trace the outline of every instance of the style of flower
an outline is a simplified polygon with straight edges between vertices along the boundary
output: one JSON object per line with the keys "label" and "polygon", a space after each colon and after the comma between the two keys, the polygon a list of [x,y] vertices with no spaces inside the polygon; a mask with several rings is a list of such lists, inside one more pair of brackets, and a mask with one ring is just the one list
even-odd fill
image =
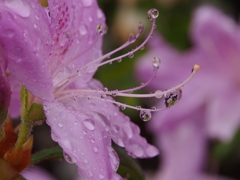
{"label": "style of flower", "polygon": [[192,23],[191,34],[193,43],[193,47],[189,50],[185,52],[178,52],[167,44],[160,36],[154,39],[150,42],[151,52],[143,58],[138,65],[137,71],[140,81],[145,80],[150,76],[149,71],[150,67],[147,63],[147,59],[154,54],[160,57],[162,61],[158,77],[150,84],[151,88],[168,88],[185,77],[188,70],[192,63],[197,63],[201,65],[201,70],[190,83],[183,88],[183,100],[169,110],[156,113],[153,119],[150,123],[150,128],[155,134],[162,153],[163,161],[163,165],[158,178],[165,180],[182,179],[186,180],[191,179],[203,179],[200,171],[203,164],[204,153],[206,148],[206,139],[209,137],[227,141],[231,139],[239,126],[240,113],[238,109],[240,104],[239,73],[238,68],[240,64],[240,53],[239,28],[234,21],[224,15],[218,10],[212,7],[204,6],[196,10]]}

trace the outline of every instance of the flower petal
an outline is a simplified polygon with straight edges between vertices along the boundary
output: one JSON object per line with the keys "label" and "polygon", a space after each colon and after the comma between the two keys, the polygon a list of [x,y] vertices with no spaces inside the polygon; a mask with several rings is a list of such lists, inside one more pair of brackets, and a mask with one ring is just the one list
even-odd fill
{"label": "flower petal", "polygon": [[93,116],[87,115],[80,111],[76,111],[71,108],[68,108],[57,102],[49,103],[51,102],[44,102],[44,108],[47,118],[47,124],[51,127],[52,135],[52,139],[58,142],[65,152],[68,157],[64,158],[67,159],[70,157],[72,162],[77,164],[79,170],[79,174],[89,179],[108,179],[110,180],[121,179],[119,175],[116,174],[117,167],[119,162],[118,157],[115,152],[111,147],[111,141],[110,137],[105,135],[105,129],[99,122],[95,120]]}
{"label": "flower petal", "polygon": [[[72,72],[76,71],[88,63],[102,55],[101,49],[102,43],[102,37],[97,31],[97,27],[100,23],[105,28],[105,17],[103,13],[97,5],[97,1],[93,0],[86,1],[78,0],[70,0],[66,1],[60,0],[50,0],[49,3],[50,15],[52,23],[52,29],[54,33],[54,53],[51,60],[51,71],[59,70],[69,64],[70,71]],[[96,69],[94,67],[93,71],[87,72],[83,77],[78,79],[78,84],[83,84],[83,85],[91,79]],[[70,64],[67,62],[71,62]]]}
{"label": "flower petal", "polygon": [[52,100],[53,96],[52,92],[53,90],[51,77],[48,70],[47,61],[47,56],[49,56],[50,42],[51,35],[49,28],[49,22],[47,18],[46,13],[37,0],[13,0],[9,1],[5,0],[0,3],[1,14],[0,23],[0,40],[9,62],[8,63],[8,68],[11,74],[15,76],[21,84],[25,85],[28,90],[33,94],[38,97],[44,99]]}

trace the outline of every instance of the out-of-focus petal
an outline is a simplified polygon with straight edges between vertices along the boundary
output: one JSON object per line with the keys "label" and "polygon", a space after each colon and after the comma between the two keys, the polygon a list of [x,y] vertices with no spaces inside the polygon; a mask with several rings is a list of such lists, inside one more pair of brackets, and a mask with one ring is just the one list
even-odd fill
{"label": "out-of-focus petal", "polygon": [[[89,179],[105,179],[114,180],[121,179],[119,175],[116,172],[118,165],[119,161],[118,157],[116,153],[111,147],[111,140],[110,136],[107,136],[105,128],[92,115],[86,112],[76,111],[61,104],[56,102],[51,103],[47,102],[44,102],[44,107],[47,118],[47,122],[50,127],[52,132],[52,139],[57,142],[62,147],[66,154],[66,156],[70,157],[72,162],[77,164],[79,170],[79,174]],[[69,157],[65,157],[66,161]]]}
{"label": "out-of-focus petal", "polygon": [[227,141],[231,140],[240,125],[239,116],[240,118],[240,113],[239,109],[240,103],[240,93],[238,89],[228,88],[224,88],[232,85],[227,83],[223,83],[223,87],[225,84],[225,87],[221,88],[216,91],[216,94],[218,94],[218,97],[213,99],[208,103],[208,105],[206,115],[208,119],[207,120],[207,129],[210,136],[211,137],[216,138]]}
{"label": "out-of-focus petal", "polygon": [[240,49],[240,43],[239,29],[237,24],[230,18],[225,15],[220,11],[215,8],[208,6],[205,6],[198,8],[193,17],[191,32],[196,47],[199,47],[204,50],[205,57],[207,58],[204,60],[209,62],[209,65],[213,63],[213,70],[220,71],[224,75],[229,76],[235,80],[239,81],[238,75],[240,63],[239,59],[240,57],[239,53]]}
{"label": "out-of-focus petal", "polygon": [[37,167],[32,167],[25,169],[21,174],[22,176],[28,180],[55,180],[55,178],[53,177],[48,173],[42,169],[41,169]]}
{"label": "out-of-focus petal", "polygon": [[53,90],[51,77],[48,70],[47,63],[47,55],[48,57],[50,52],[51,36],[49,26],[49,22],[47,18],[46,13],[37,0],[3,0],[0,4],[0,10],[1,14],[0,23],[0,40],[8,60],[8,68],[11,73],[33,94],[38,97],[44,99],[52,100],[53,96],[52,92]]}
{"label": "out-of-focus petal", "polygon": [[[159,140],[160,147],[164,165],[161,170],[158,179],[169,180],[187,180],[194,179],[195,175],[198,174],[200,168],[203,162],[204,153],[205,149],[205,135],[204,123],[202,120],[202,116],[198,116],[193,119],[189,116],[190,117],[185,117],[184,121],[180,123],[176,123],[171,126],[162,128],[161,130],[158,130]],[[155,116],[153,120],[157,121],[161,121],[161,116]]]}

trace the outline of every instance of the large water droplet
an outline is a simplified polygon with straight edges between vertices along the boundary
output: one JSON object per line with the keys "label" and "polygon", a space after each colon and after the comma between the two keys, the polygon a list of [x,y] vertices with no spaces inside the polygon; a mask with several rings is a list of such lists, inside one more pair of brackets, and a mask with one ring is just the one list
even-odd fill
{"label": "large water droplet", "polygon": [[182,95],[182,91],[180,88],[176,90],[176,91],[168,93],[164,95],[165,97],[165,102],[164,100],[166,107],[170,107],[174,105],[181,99]]}
{"label": "large water droplet", "polygon": [[158,70],[160,63],[160,59],[158,57],[154,57],[152,61],[152,63],[155,69],[156,67]]}
{"label": "large water droplet", "polygon": [[151,118],[151,112],[146,110],[141,110],[140,113],[140,118],[144,121],[149,121]]}
{"label": "large water droplet", "polygon": [[159,11],[156,9],[150,9],[148,12],[148,19],[152,20],[157,18],[159,15]]}
{"label": "large water droplet", "polygon": [[95,129],[95,125],[94,121],[90,119],[87,119],[83,121],[83,126],[89,130],[94,130]]}
{"label": "large water droplet", "polygon": [[75,163],[77,161],[73,161],[75,160],[71,158],[67,153],[63,152],[64,159],[69,163]]}
{"label": "large water droplet", "polygon": [[118,125],[113,125],[113,129],[115,133],[118,133],[120,129]]}

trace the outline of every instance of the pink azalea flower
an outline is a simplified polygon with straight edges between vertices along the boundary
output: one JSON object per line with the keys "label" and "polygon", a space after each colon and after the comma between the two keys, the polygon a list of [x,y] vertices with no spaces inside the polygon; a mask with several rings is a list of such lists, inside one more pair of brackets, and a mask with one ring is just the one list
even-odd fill
{"label": "pink azalea flower", "polygon": [[152,48],[151,52],[145,56],[139,64],[137,70],[141,81],[146,79],[150,76],[149,72],[151,67],[147,64],[147,59],[153,55],[158,55],[162,60],[158,76],[150,86],[154,89],[159,88],[163,89],[168,88],[181,81],[186,77],[192,64],[197,63],[201,66],[201,70],[190,83],[183,87],[183,93],[182,100],[169,110],[156,113],[150,124],[150,129],[154,131],[163,156],[163,168],[158,177],[164,180],[197,179],[200,175],[200,170],[204,161],[206,137],[215,138],[226,141],[231,139],[238,128],[240,123],[240,112],[238,108],[240,105],[239,71],[240,61],[240,45],[239,26],[232,20],[224,15],[218,10],[212,7],[205,6],[196,10],[192,22],[191,34],[194,43],[193,48],[185,52],[179,52],[166,43],[159,36],[152,40],[150,45]]}
{"label": "pink azalea flower", "polygon": [[57,178],[52,177],[49,173],[42,169],[37,167],[32,167],[28,168],[21,173],[21,174],[25,179],[30,180],[54,180]]}
{"label": "pink azalea flower", "polygon": [[[144,87],[149,81],[145,84],[135,88],[119,91],[109,91],[98,81],[93,79],[92,77],[99,66],[118,60],[127,56],[132,57],[134,52],[140,49],[148,40],[150,36],[137,48],[128,53],[101,63],[101,61],[132,43],[136,40],[143,30],[143,26],[140,22],[137,35],[131,34],[127,42],[117,49],[103,56],[101,51],[102,41],[102,36],[105,32],[105,18],[103,13],[99,8],[95,0],[48,0],[49,7],[46,9],[40,6],[38,0],[3,0],[0,4],[1,13],[0,26],[0,40],[9,63],[8,69],[12,76],[22,84],[34,95],[43,101],[44,108],[48,124],[51,128],[52,135],[52,139],[57,142],[63,149],[65,158],[68,162],[77,164],[80,174],[88,179],[102,179],[113,180],[122,178],[116,172],[119,165],[119,160],[118,156],[111,146],[111,139],[120,146],[126,149],[131,156],[141,158],[157,156],[158,150],[153,146],[148,144],[145,138],[141,137],[139,128],[129,120],[127,116],[123,115],[115,105],[121,106],[121,108],[130,107],[134,109],[141,110],[141,117],[146,120],[149,119],[149,112],[154,110],[148,110],[127,105],[115,101],[108,95],[129,96],[136,97],[143,96],[150,97],[161,96],[164,92],[157,91],[155,95],[129,95],[128,92]],[[152,22],[151,36],[155,25],[155,19],[158,15],[158,11],[153,9],[148,12],[149,18]],[[158,58],[155,58],[153,62],[155,75],[159,63]],[[194,69],[194,73],[185,81],[185,83],[198,71]]]}

